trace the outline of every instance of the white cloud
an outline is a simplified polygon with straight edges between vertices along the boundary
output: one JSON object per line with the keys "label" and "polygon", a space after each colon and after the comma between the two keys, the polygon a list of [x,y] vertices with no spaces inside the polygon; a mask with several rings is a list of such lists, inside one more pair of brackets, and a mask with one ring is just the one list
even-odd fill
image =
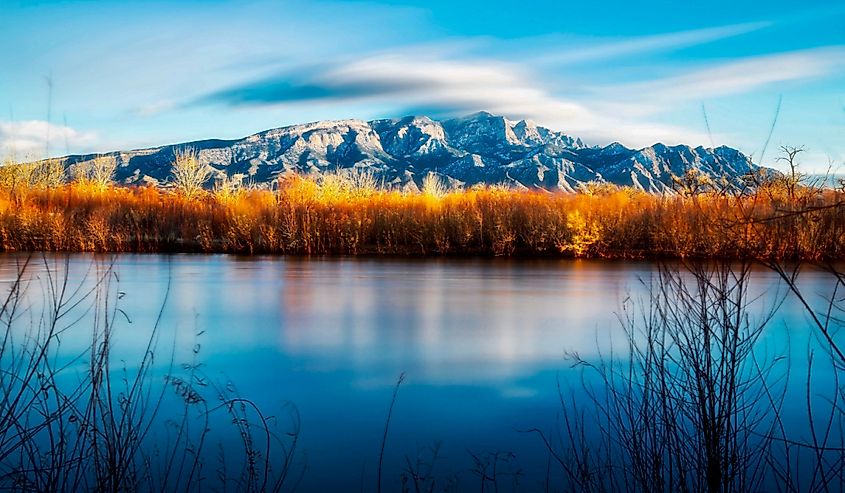
{"label": "white cloud", "polygon": [[[738,59],[723,47],[714,47],[727,58],[695,61],[695,67],[677,65],[679,59],[693,62],[689,55],[647,58],[639,55],[668,52],[761,31],[786,20],[727,25],[637,37],[590,37],[562,34],[514,39],[498,39],[485,36],[451,37],[432,24],[428,9],[387,6],[381,4],[260,0],[235,4],[221,3],[198,10],[189,6],[169,7],[167,16],[158,15],[153,33],[140,8],[138,22],[105,26],[89,35],[67,38],[61,58],[44,49],[39,57],[27,58],[14,50],[0,53],[0,59],[15,61],[9,66],[26,67],[32,79],[54,72],[64,101],[71,101],[73,121],[95,126],[86,118],[92,107],[99,110],[97,122],[113,122],[101,130],[111,148],[153,145],[161,142],[220,136],[233,137],[272,126],[325,118],[398,116],[408,112],[458,115],[480,110],[534,120],[597,144],[618,140],[629,146],[644,146],[655,142],[699,144],[722,143],[721,136],[706,136],[704,126],[688,117],[669,119],[680,112],[699,115],[698,107],[704,99],[751,91],[767,85],[825,76],[843,66],[843,46]],[[0,128],[0,152],[44,154],[46,131],[12,131]],[[94,141],[91,134],[58,129],[49,132],[52,152],[84,149]],[[211,93],[238,110],[196,104],[215,100]],[[611,63],[588,64],[613,59],[631,70],[613,72]],[[186,19],[204,29],[185,36]],[[272,98],[272,91],[288,89],[287,98]],[[51,33],[38,31],[35,39],[51,40]],[[734,125],[718,129],[735,133],[745,131]],[[42,113],[16,109],[16,113],[32,117]],[[242,99],[224,99],[227,92]],[[646,79],[631,83],[639,75]]]}
{"label": "white cloud", "polygon": [[92,132],[79,131],[67,126],[50,123],[42,120],[29,120],[14,122],[0,122],[0,156],[6,156],[19,160],[28,160],[44,158],[49,151],[49,155],[65,154],[69,152],[88,151],[97,141],[97,135]]}
{"label": "white cloud", "polygon": [[[668,144],[717,145],[725,141],[723,135],[707,135],[703,124],[695,129],[665,123],[665,117],[687,104],[691,110],[707,99],[750,92],[766,86],[825,77],[845,68],[845,46],[834,46],[736,59],[697,66],[669,77],[610,85],[593,85],[588,81],[572,82],[546,69],[534,59],[512,61],[464,53],[460,43],[454,50],[444,45],[429,51],[424,44],[350,58],[323,59],[320,66],[293,67],[286,72],[223,90],[200,100],[244,106],[274,105],[290,108],[331,103],[340,112],[349,107],[389,108],[388,113],[418,113],[440,115],[458,115],[484,110],[514,118],[527,118],[598,144],[617,140],[628,146],[641,147],[660,141]],[[616,45],[601,45],[581,56],[604,57],[697,44],[760,29],[768,24],[754,23],[675,33],[632,40]],[[557,57],[559,62],[567,59],[564,54]]]}
{"label": "white cloud", "polygon": [[681,101],[698,101],[708,98],[745,93],[770,84],[818,78],[831,74],[845,67],[845,46],[832,46],[828,47],[745,58],[715,65],[667,78],[600,88],[599,92],[604,94],[635,95],[642,101],[669,103]]}
{"label": "white cloud", "polygon": [[628,146],[641,147],[661,141],[671,144],[707,142],[707,137],[700,133],[649,121],[624,119],[613,112],[613,106],[591,105],[560,96],[546,88],[542,77],[522,65],[482,59],[452,59],[418,53],[411,58],[403,52],[335,63],[303,78],[287,74],[213,94],[209,99],[238,104],[274,104],[290,106],[308,102],[331,101],[338,105],[351,104],[394,107],[396,111],[429,114],[459,115],[483,110],[513,118],[527,118],[596,143],[605,143],[617,140]]}
{"label": "white cloud", "polygon": [[699,45],[745,34],[760,30],[770,26],[770,22],[747,23],[637,37],[607,42],[600,42],[585,46],[581,45],[569,46],[559,50],[546,46],[548,53],[530,59],[533,63],[558,65],[601,60],[642,53],[674,50]]}

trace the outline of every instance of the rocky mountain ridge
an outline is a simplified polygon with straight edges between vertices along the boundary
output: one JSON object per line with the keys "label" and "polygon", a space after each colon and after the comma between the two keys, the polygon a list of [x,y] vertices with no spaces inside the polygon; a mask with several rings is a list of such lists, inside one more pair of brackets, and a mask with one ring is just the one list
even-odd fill
{"label": "rocky mountain ridge", "polygon": [[[635,187],[650,192],[660,193],[673,188],[673,178],[693,169],[710,178],[735,180],[757,168],[746,155],[729,147],[708,148],[657,144],[641,149],[630,149],[616,142],[603,147],[587,147],[581,140],[525,120],[511,121],[504,117],[482,112],[465,117],[439,121],[423,116],[410,116],[399,119],[322,121],[267,130],[238,140],[206,140],[139,150],[113,152],[118,164],[116,179],[125,184],[155,183],[160,185],[169,182],[175,153],[186,148],[194,149],[202,162],[211,166],[218,177],[242,174],[253,184],[269,186],[283,175],[357,171],[370,172],[386,186],[417,188],[428,173],[436,173],[454,185],[499,184],[523,188],[574,191],[588,182],[608,183]],[[78,155],[62,158],[68,168],[89,160],[94,155]]]}

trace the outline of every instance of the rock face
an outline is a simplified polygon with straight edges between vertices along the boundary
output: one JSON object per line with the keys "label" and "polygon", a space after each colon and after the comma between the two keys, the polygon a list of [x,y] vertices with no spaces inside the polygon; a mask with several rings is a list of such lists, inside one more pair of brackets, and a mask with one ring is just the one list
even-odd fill
{"label": "rock face", "polygon": [[[656,145],[637,150],[615,143],[602,147],[587,147],[579,139],[524,121],[513,122],[503,117],[483,112],[460,118],[437,121],[424,116],[411,116],[400,119],[323,121],[269,130],[236,141],[208,140],[141,150],[113,152],[118,162],[117,180],[127,184],[151,183],[165,184],[169,179],[175,151],[186,148],[197,150],[201,161],[213,167],[218,175],[244,174],[253,184],[270,186],[279,176],[294,173],[319,173],[353,169],[369,171],[387,186],[416,188],[428,173],[434,172],[455,185],[502,184],[519,187],[571,191],[588,182],[610,183],[636,187],[656,194],[672,188],[673,178],[693,169],[712,178],[734,180],[757,168],[744,154],[727,147],[712,148]],[[67,167],[91,159],[89,155],[64,157]]]}

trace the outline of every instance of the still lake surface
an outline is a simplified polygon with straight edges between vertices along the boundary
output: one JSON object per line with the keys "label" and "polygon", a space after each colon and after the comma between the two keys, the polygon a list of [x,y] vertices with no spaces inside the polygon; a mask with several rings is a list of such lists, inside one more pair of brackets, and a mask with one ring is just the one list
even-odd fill
{"label": "still lake surface", "polygon": [[[271,415],[291,401],[301,416],[300,464],[307,466],[299,491],[371,490],[387,411],[395,381],[403,371],[407,378],[399,391],[385,453],[385,490],[396,491],[408,457],[414,460],[439,442],[441,449],[436,471],[445,476],[453,472],[473,483],[471,453],[510,451],[524,474],[521,489],[531,491],[545,480],[548,455],[537,435],[522,432],[531,428],[554,431],[561,410],[556,382],[561,381],[566,392],[579,393],[579,373],[564,356],[572,351],[589,360],[624,347],[625,337],[617,317],[624,299],[640,300],[647,296],[646,284],[657,275],[658,265],[653,262],[454,260],[242,258],[229,256],[157,255],[120,255],[113,257],[119,280],[120,306],[127,316],[115,328],[116,352],[128,364],[141,355],[162,305],[159,346],[166,353],[174,347],[176,362],[187,361],[196,347],[207,375],[236,383],[240,393],[252,399]],[[801,366],[814,339],[802,309],[788,298],[766,330],[759,345],[766,354],[791,354],[795,368]],[[785,294],[774,273],[760,269],[753,271],[751,292],[762,295],[752,307],[761,315]],[[823,273],[805,272],[801,281],[813,298],[821,299],[833,285]],[[95,256],[70,255],[68,266],[71,283],[83,281]],[[12,279],[22,255],[0,255],[0,277],[4,283]],[[61,350],[70,353],[85,350],[85,336],[65,336]],[[43,278],[45,265],[36,257],[31,279]],[[62,268],[63,256],[47,256],[48,264]],[[156,359],[162,368],[170,362],[166,357]]]}

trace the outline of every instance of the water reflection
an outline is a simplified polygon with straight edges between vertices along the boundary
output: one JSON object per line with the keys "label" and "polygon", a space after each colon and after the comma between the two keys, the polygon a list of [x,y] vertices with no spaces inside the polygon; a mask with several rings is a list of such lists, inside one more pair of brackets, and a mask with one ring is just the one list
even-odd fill
{"label": "water reflection", "polygon": [[[564,350],[595,351],[595,333],[612,334],[617,328],[612,310],[623,298],[626,286],[635,281],[641,271],[619,268],[612,272],[598,271],[580,263],[527,265],[512,264],[421,262],[412,263],[330,262],[287,262],[282,265],[280,340],[284,353],[307,356],[331,365],[342,361],[365,374],[378,366],[408,371],[428,383],[467,383],[516,376],[534,366],[560,360]],[[259,268],[274,269],[280,264],[268,262]]]}
{"label": "water reflection", "polygon": [[[186,360],[197,343],[202,347],[201,356],[210,371],[238,382],[242,392],[270,409],[286,399],[298,404],[303,418],[303,443],[313,475],[307,476],[302,488],[317,491],[342,487],[372,474],[390,388],[401,371],[409,376],[397,407],[387,468],[402,471],[404,455],[442,440],[448,467],[459,470],[467,465],[466,450],[517,450],[525,470],[543,476],[547,456],[536,440],[514,430],[554,425],[559,403],[555,388],[558,373],[569,374],[563,354],[571,350],[588,359],[625,345],[617,314],[624,299],[642,299],[657,269],[655,264],[638,262],[446,260],[301,259],[122,255],[115,258],[124,310],[132,322],[119,325],[116,335],[117,352],[128,361],[145,346],[162,304],[161,345],[175,347],[177,361]],[[777,355],[794,348],[805,353],[809,337],[802,310],[793,304],[785,306],[764,336],[764,348]],[[761,269],[753,274],[752,296],[767,294],[759,300],[761,313],[778,298],[775,275]],[[92,256],[70,256],[70,282],[82,282]],[[12,279],[20,256],[4,256],[0,264],[0,280]],[[84,351],[86,337],[67,337],[64,351]],[[804,280],[821,296],[828,287],[812,274]],[[44,275],[44,265],[37,265],[33,279]],[[788,333],[793,346],[784,344]]]}

